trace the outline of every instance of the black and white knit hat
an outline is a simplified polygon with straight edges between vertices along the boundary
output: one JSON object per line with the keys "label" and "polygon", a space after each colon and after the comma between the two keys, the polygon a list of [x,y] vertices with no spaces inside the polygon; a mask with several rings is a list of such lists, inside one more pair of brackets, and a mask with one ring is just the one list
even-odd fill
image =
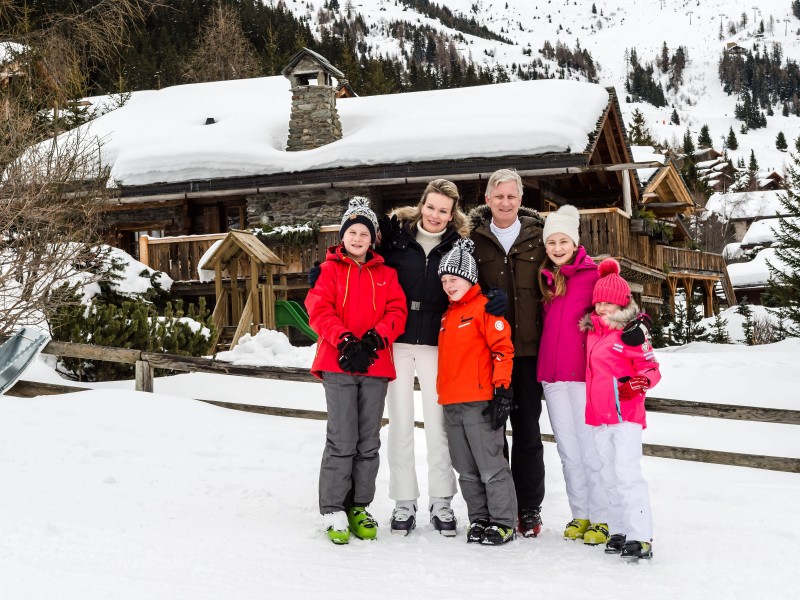
{"label": "black and white knit hat", "polygon": [[378,221],[374,212],[369,207],[369,200],[364,197],[356,196],[349,201],[349,205],[343,216],[339,233],[341,239],[344,235],[345,231],[354,224],[359,223],[363,224],[369,229],[373,244],[376,240],[376,232],[378,228]]}
{"label": "black and white knit hat", "polygon": [[473,284],[476,284],[478,280],[477,264],[472,255],[474,248],[474,241],[465,238],[456,241],[452,249],[445,255],[440,264],[438,271],[440,277],[447,274],[461,277]]}

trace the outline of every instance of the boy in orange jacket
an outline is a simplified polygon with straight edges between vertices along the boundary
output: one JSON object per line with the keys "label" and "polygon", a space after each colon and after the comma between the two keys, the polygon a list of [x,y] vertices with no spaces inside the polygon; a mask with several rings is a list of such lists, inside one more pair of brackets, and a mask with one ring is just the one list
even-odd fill
{"label": "boy in orange jacket", "polygon": [[504,425],[513,405],[513,398],[510,382],[513,363],[513,348],[509,325],[503,317],[491,315],[485,311],[486,298],[477,284],[478,276],[476,263],[471,254],[474,244],[469,238],[458,241],[441,262],[438,272],[450,304],[443,317],[439,337],[439,361],[437,383],[439,403],[443,405],[451,462],[458,473],[461,492],[467,504],[470,523],[466,542],[499,545],[514,539],[517,511],[516,493],[510,467],[504,455]]}

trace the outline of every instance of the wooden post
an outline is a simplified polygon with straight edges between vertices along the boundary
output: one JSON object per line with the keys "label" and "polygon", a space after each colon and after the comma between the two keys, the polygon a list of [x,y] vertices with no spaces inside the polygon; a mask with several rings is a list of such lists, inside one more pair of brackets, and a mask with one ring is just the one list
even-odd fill
{"label": "wooden post", "polygon": [[714,280],[705,280],[704,285],[705,299],[704,314],[705,318],[713,316],[714,312],[713,303],[713,292],[715,284]]}
{"label": "wooden post", "polygon": [[142,360],[137,360],[135,364],[135,381],[136,391],[153,392],[153,388],[154,370],[148,361]]}
{"label": "wooden post", "polygon": [[149,235],[144,234],[139,237],[139,261],[146,266],[150,267],[149,247]]}
{"label": "wooden post", "polygon": [[629,170],[623,170],[622,172],[623,176],[622,185],[624,208],[625,212],[629,217],[632,216],[631,186],[630,179]]}
{"label": "wooden post", "polygon": [[241,317],[242,306],[238,284],[238,260],[234,259],[229,263],[228,267],[230,276],[231,288],[231,319],[232,323],[239,324]]}
{"label": "wooden post", "polygon": [[250,257],[250,277],[251,281],[249,293],[250,297],[248,301],[252,306],[252,310],[253,316],[250,331],[251,335],[255,335],[258,331],[260,324],[264,323],[264,317],[261,313],[261,304],[259,301],[259,292],[258,287],[259,271],[258,264],[254,257]]}

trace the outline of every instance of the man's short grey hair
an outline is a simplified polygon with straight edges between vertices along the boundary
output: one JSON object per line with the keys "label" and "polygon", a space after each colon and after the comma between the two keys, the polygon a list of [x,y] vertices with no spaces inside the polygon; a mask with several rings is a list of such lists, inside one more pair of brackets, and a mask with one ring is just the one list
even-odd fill
{"label": "man's short grey hair", "polygon": [[511,181],[516,183],[520,198],[523,194],[523,186],[521,178],[515,169],[501,169],[494,172],[489,178],[485,194],[488,198],[494,189],[494,188],[503,183]]}

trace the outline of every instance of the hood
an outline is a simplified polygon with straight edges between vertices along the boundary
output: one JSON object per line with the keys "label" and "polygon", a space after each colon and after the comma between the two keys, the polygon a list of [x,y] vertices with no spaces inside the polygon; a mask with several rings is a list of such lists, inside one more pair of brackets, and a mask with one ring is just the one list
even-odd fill
{"label": "hood", "polygon": [[[608,318],[608,329],[621,330],[630,322],[634,320],[639,312],[639,308],[635,301],[631,299],[628,305]],[[600,319],[593,310],[584,315],[579,322],[579,327],[582,332],[590,332],[595,330],[596,326],[595,319]]]}
{"label": "hood", "polygon": [[[470,231],[474,231],[487,222],[491,217],[491,209],[486,203],[471,210],[468,215],[470,226]],[[534,221],[533,225],[542,228],[544,225],[544,220],[536,210],[527,207],[521,206],[519,210],[518,216],[532,218]]]}

